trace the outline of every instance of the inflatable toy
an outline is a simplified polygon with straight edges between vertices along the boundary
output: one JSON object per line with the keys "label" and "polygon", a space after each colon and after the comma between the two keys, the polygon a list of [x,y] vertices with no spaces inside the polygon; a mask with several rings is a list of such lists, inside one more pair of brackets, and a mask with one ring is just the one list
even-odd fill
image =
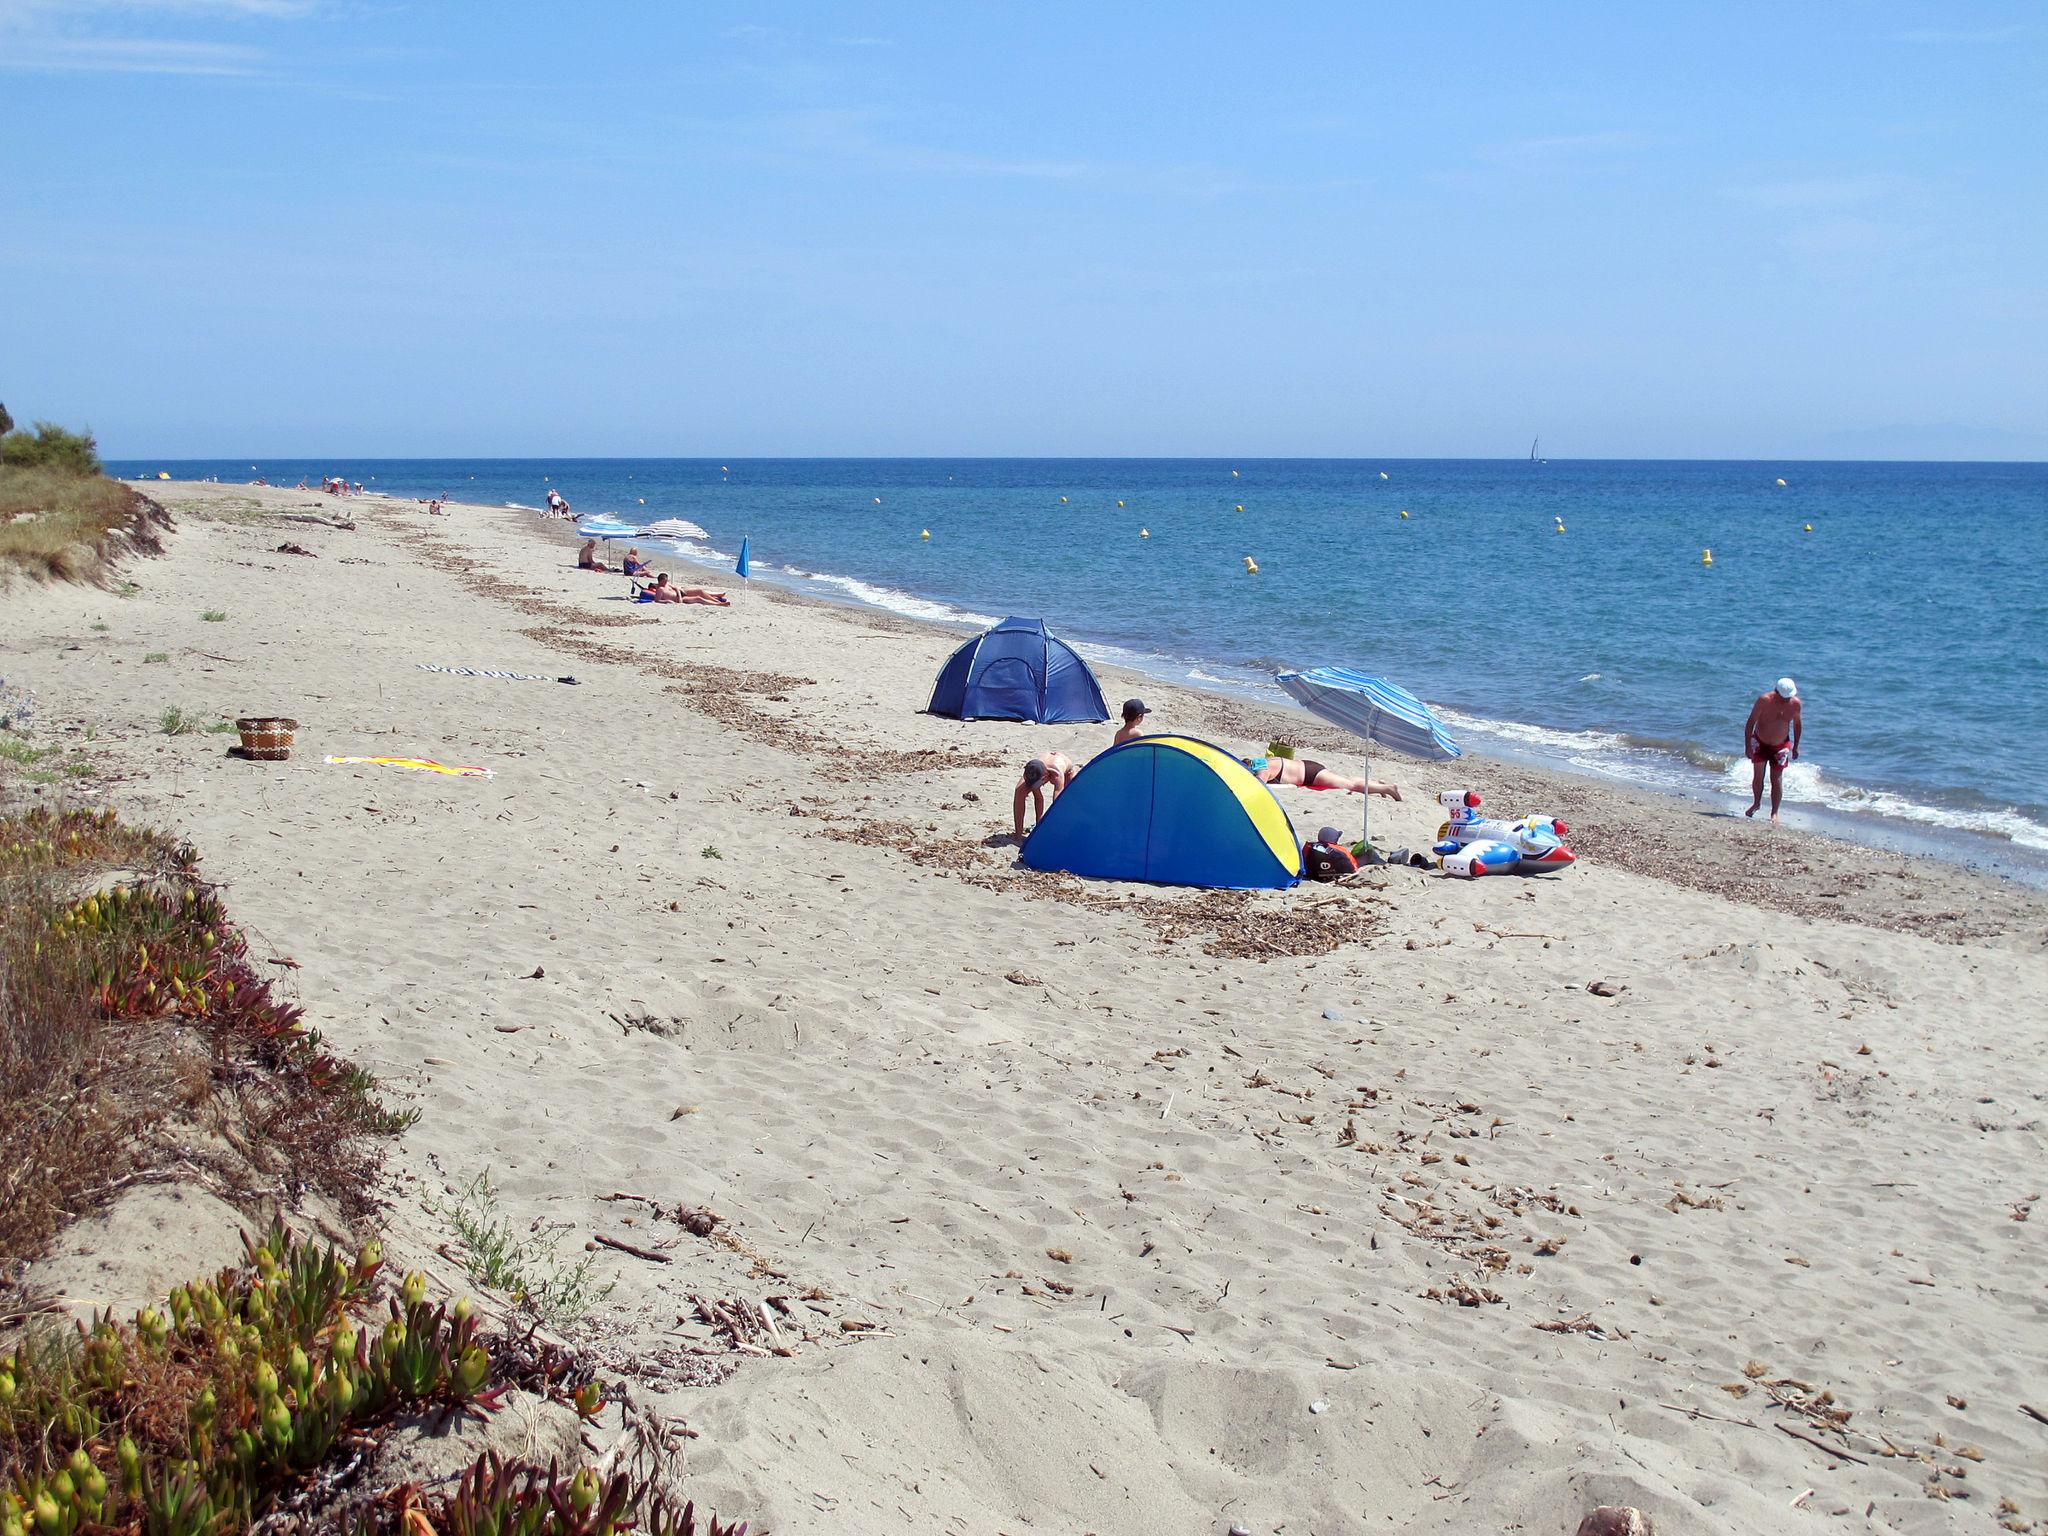
{"label": "inflatable toy", "polygon": [[1438,798],[1451,818],[1438,829],[1438,840],[1432,849],[1445,873],[1471,878],[1489,874],[1559,870],[1570,866],[1576,858],[1562,841],[1569,831],[1566,824],[1551,817],[1533,816],[1514,821],[1478,815],[1483,798],[1475,791],[1441,793]]}

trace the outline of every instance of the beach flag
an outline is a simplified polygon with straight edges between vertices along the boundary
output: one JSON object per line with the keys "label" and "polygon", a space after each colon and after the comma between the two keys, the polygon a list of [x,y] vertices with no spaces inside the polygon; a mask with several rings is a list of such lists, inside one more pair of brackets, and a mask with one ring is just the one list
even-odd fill
{"label": "beach flag", "polygon": [[742,544],[736,561],[735,572],[742,580],[748,580],[750,576],[750,536],[743,536]]}

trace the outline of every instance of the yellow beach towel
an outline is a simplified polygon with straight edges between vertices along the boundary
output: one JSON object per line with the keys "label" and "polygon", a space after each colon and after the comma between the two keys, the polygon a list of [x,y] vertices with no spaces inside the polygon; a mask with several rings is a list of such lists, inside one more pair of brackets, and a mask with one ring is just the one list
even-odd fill
{"label": "yellow beach towel", "polygon": [[429,759],[375,756],[330,756],[324,759],[329,764],[372,764],[407,768],[453,776],[474,777],[490,777],[493,772],[488,768],[476,766],[451,766]]}

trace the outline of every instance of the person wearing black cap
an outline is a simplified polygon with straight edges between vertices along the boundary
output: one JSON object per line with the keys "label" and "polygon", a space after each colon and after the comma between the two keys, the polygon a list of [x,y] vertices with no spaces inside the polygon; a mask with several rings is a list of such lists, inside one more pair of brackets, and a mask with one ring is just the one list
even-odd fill
{"label": "person wearing black cap", "polygon": [[1021,843],[1024,835],[1025,805],[1028,797],[1034,807],[1036,821],[1042,821],[1049,803],[1057,797],[1078,770],[1065,754],[1050,750],[1027,761],[1013,796],[1013,833]]}
{"label": "person wearing black cap", "polygon": [[1144,724],[1149,711],[1141,698],[1129,698],[1122,705],[1122,724],[1115,734],[1112,745],[1119,746],[1144,734]]}

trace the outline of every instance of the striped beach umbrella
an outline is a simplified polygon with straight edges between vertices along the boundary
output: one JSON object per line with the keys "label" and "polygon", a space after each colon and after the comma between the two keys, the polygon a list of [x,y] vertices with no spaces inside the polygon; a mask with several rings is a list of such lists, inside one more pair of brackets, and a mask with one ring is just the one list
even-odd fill
{"label": "striped beach umbrella", "polygon": [[[1427,760],[1451,760],[1463,754],[1428,706],[1413,694],[1384,677],[1342,667],[1325,667],[1279,673],[1276,683],[1311,712],[1371,742]],[[1365,837],[1369,845],[1369,794],[1366,807]],[[1370,755],[1367,751],[1367,773],[1370,777]]]}

